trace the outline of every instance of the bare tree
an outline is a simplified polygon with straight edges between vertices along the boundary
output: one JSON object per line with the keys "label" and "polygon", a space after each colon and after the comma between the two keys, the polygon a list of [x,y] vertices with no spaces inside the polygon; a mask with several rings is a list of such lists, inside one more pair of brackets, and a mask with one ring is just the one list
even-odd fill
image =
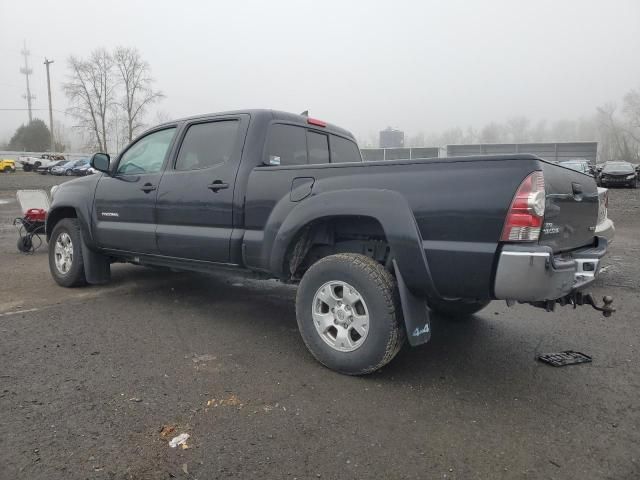
{"label": "bare tree", "polygon": [[639,154],[638,143],[633,137],[623,123],[616,114],[617,110],[616,104],[609,103],[597,108],[597,119],[600,129],[600,140],[605,159],[634,161],[638,159]]}
{"label": "bare tree", "polygon": [[137,130],[144,126],[142,120],[147,109],[151,105],[165,96],[159,91],[153,91],[153,79],[150,74],[149,64],[143,60],[138,50],[134,48],[119,47],[115,51],[113,58],[117,69],[119,80],[123,89],[123,94],[118,103],[125,113],[126,119],[126,140],[130,142],[133,138]]}
{"label": "bare tree", "polygon": [[523,116],[511,117],[507,122],[506,128],[509,132],[511,141],[515,143],[524,143],[530,141],[530,120]]}
{"label": "bare tree", "polygon": [[71,105],[70,112],[79,122],[78,127],[89,133],[91,138],[91,145],[103,152],[108,152],[107,132],[109,127],[109,116],[114,100],[116,84],[114,73],[114,65],[112,56],[104,49],[99,49],[92,52],[88,60],[72,56],[68,59],[68,63],[71,73],[69,81],[62,85]]}

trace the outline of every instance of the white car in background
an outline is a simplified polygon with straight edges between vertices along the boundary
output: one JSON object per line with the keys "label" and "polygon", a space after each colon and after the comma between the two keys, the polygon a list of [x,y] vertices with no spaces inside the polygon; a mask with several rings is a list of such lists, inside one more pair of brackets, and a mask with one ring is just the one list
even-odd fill
{"label": "white car in background", "polygon": [[608,200],[609,190],[606,188],[598,187],[599,206],[598,217],[598,222],[596,227],[595,234],[606,238],[610,244],[612,243],[615,233],[615,227],[613,221],[608,218]]}
{"label": "white car in background", "polygon": [[54,166],[58,162],[65,159],[64,155],[50,154],[43,154],[39,157],[27,156],[22,156],[18,158],[17,162],[21,164],[24,171],[33,171]]}

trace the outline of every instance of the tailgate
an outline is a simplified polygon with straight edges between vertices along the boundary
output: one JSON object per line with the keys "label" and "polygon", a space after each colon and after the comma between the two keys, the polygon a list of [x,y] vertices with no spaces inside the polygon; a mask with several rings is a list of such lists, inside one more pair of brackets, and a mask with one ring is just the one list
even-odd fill
{"label": "tailgate", "polygon": [[556,252],[569,250],[592,244],[598,217],[599,203],[597,186],[593,177],[571,169],[554,164],[543,162],[543,168],[546,196],[546,204],[543,227],[540,237],[539,244],[549,246]]}

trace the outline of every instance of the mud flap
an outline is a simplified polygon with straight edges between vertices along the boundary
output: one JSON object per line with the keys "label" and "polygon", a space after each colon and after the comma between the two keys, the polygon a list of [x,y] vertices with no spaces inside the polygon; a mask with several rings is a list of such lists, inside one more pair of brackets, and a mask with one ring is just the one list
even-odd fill
{"label": "mud flap", "polygon": [[107,257],[92,250],[86,245],[83,235],[81,245],[84,263],[85,277],[88,284],[102,284],[110,282],[110,263],[108,257]]}
{"label": "mud flap", "polygon": [[431,336],[430,315],[426,300],[416,296],[409,290],[404,281],[399,268],[395,260],[393,260],[393,264],[399,291],[401,303],[408,340],[411,346],[415,346],[423,344],[429,341]]}

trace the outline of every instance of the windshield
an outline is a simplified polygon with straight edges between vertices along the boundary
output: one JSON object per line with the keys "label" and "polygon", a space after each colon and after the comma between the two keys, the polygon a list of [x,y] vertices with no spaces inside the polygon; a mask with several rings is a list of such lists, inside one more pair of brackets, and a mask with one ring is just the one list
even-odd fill
{"label": "windshield", "polygon": [[633,172],[633,168],[631,164],[624,162],[610,162],[612,163],[607,163],[604,167],[602,171],[605,173],[610,172]]}

